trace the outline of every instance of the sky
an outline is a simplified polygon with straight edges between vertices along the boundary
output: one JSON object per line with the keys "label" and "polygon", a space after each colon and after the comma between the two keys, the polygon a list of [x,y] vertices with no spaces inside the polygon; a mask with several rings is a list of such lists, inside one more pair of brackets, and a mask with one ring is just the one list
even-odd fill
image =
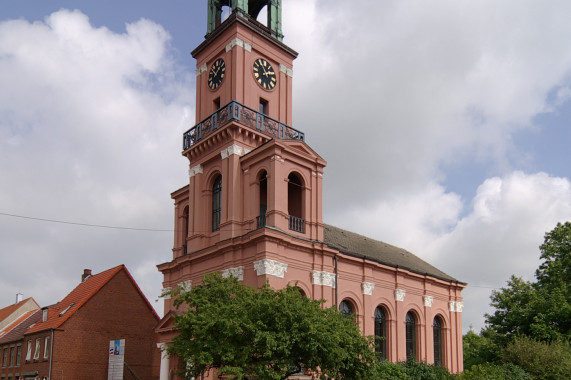
{"label": "sky", "polygon": [[[324,176],[324,222],[405,248],[469,286],[464,291],[463,330],[483,328],[491,291],[503,287],[512,274],[533,281],[545,232],[571,218],[571,43],[571,1],[425,0],[357,0],[349,3],[339,0],[283,0],[283,41],[300,54],[294,62],[293,127],[306,133],[306,142],[328,162]],[[0,0],[0,287],[0,308],[14,303],[17,292],[45,306],[58,302],[80,282],[84,267],[98,272],[124,263],[158,313],[162,316],[161,276],[155,265],[172,260],[174,209],[170,193],[188,183],[186,159],[181,156],[182,133],[195,125],[195,62],[189,53],[203,41],[206,30],[206,0],[125,1]]]}

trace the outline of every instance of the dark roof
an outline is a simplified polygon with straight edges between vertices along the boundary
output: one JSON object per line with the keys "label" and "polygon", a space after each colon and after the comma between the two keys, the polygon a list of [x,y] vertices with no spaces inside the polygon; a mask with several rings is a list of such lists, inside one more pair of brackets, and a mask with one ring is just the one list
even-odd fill
{"label": "dark roof", "polygon": [[421,275],[428,275],[435,278],[447,281],[457,282],[457,280],[443,272],[406,250],[377,240],[329,225],[325,224],[324,229],[324,243],[331,248],[335,249],[344,254],[370,260],[393,267],[402,268]]}

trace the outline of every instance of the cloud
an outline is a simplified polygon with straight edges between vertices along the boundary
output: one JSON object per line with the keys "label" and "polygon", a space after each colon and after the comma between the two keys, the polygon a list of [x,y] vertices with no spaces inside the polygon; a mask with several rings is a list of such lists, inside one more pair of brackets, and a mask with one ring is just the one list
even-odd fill
{"label": "cloud", "polygon": [[[535,159],[514,143],[519,132],[532,129],[539,133],[545,126],[536,124],[536,117],[564,106],[570,90],[571,50],[565,36],[571,33],[571,4],[563,1],[550,1],[548,5],[531,1],[470,1],[385,1],[363,0],[349,6],[344,1],[294,1],[284,4],[285,39],[301,53],[294,66],[294,126],[306,133],[307,142],[329,162],[324,175],[324,217],[325,221],[408,249],[455,277],[472,285],[495,287],[502,286],[512,273],[532,279],[544,233],[570,216],[569,179],[522,171]],[[470,288],[466,290],[465,326],[481,327],[489,299],[490,288]],[[472,201],[472,193],[456,194],[446,188],[450,166],[461,176],[460,180],[481,185]],[[468,171],[476,165],[483,167],[478,173]],[[537,160],[532,167],[542,167]]]}
{"label": "cloud", "polygon": [[[424,2],[363,0],[349,8],[344,1],[294,1],[284,5],[286,38],[300,53],[294,67],[294,126],[306,132],[307,140],[329,163],[326,173],[326,199],[336,213],[348,198],[363,205],[375,198],[387,196],[395,192],[424,188],[430,181],[446,181],[443,165],[459,165],[472,161],[484,162],[502,174],[518,168],[513,140],[514,133],[532,127],[534,117],[543,112],[550,112],[557,101],[549,96],[553,90],[564,94],[569,86],[571,63],[571,51],[564,37],[571,27],[563,16],[571,14],[571,7],[560,1],[549,7],[534,2],[452,1]],[[374,191],[363,192],[355,198],[352,183],[367,183]]]}
{"label": "cloud", "polygon": [[[350,6],[339,0],[291,0],[283,3],[285,43],[301,53],[294,66],[294,127],[306,132],[307,143],[329,161],[324,176],[324,220],[329,223],[406,248],[470,286],[465,292],[464,327],[481,325],[490,290],[479,286],[499,287],[512,273],[532,279],[544,233],[570,215],[569,179],[521,171],[520,159],[526,155],[515,142],[518,132],[534,127],[538,134],[544,126],[534,124],[538,114],[557,111],[568,102],[570,90],[571,50],[565,38],[570,34],[571,3],[551,0],[550,6],[532,1],[360,1]],[[87,16],[78,11],[60,10],[39,21],[11,20],[0,24],[0,212],[83,223],[161,229],[172,229],[172,203],[168,194],[186,183],[187,164],[180,154],[182,133],[194,123],[194,74],[181,67],[164,27],[144,18],[127,26],[123,34],[91,25]],[[154,303],[162,278],[155,265],[171,259],[172,233],[84,227],[0,216],[0,304],[11,304],[16,292],[23,291],[44,306],[56,301],[76,286],[84,267],[98,272],[124,262],[159,313],[163,302]],[[455,193],[447,188],[450,166],[480,186],[475,195]],[[474,161],[485,167],[479,177],[467,170]]]}
{"label": "cloud", "polygon": [[[33,23],[23,20],[0,22],[0,130],[0,169],[1,173],[0,210],[5,213],[83,223],[168,230],[172,228],[172,204],[168,193],[185,184],[186,178],[185,161],[179,156],[182,132],[193,122],[193,78],[174,63],[168,34],[162,26],[146,19],[127,25],[124,34],[115,33],[104,27],[96,28],[91,25],[87,16],[78,11],[61,10]],[[0,261],[3,297],[23,291],[43,304],[54,303],[78,283],[83,268],[92,268],[94,273],[124,262],[149,294],[159,294],[161,276],[154,265],[171,259],[172,232],[133,231],[109,228],[94,228],[0,216]],[[12,300],[2,298],[2,304],[9,304]]]}

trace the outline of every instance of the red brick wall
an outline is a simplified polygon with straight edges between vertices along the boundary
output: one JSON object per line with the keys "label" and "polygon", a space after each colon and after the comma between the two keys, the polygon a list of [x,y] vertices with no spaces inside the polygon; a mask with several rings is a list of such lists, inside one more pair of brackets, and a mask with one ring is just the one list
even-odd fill
{"label": "red brick wall", "polygon": [[[78,310],[59,329],[54,332],[52,374],[51,380],[69,379],[80,380],[98,380],[107,379],[109,340],[125,339],[125,361],[142,380],[158,379],[160,358],[153,329],[159,319],[140,295],[124,270],[120,271],[100,291]],[[39,377],[47,376],[49,362],[43,362],[43,350],[39,362],[30,364],[24,371],[30,371],[32,366],[39,371]]]}

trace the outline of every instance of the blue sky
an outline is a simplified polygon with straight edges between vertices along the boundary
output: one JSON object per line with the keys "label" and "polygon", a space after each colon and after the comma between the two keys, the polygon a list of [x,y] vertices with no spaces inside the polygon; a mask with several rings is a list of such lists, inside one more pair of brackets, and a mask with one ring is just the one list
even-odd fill
{"label": "blue sky", "polygon": [[[305,132],[308,144],[328,161],[324,179],[324,221],[407,249],[471,286],[465,290],[464,327],[482,328],[491,289],[503,286],[512,273],[532,281],[544,233],[571,217],[570,153],[571,129],[571,49],[567,37],[571,32],[571,4],[567,1],[432,1],[360,0],[350,7],[342,0],[284,0],[284,42],[300,53],[294,64],[294,127]],[[206,0],[128,1],[4,1],[0,22],[0,274],[0,305],[9,305],[19,291],[45,305],[55,303],[76,285],[84,267],[98,272],[124,262],[160,314],[161,277],[155,266],[171,259],[172,231],[148,231],[173,229],[171,192],[186,184],[187,166],[180,154],[181,134],[194,125],[195,63],[189,53],[202,41],[206,30]],[[79,226],[20,218],[5,214],[107,226],[141,228],[147,231]]]}

